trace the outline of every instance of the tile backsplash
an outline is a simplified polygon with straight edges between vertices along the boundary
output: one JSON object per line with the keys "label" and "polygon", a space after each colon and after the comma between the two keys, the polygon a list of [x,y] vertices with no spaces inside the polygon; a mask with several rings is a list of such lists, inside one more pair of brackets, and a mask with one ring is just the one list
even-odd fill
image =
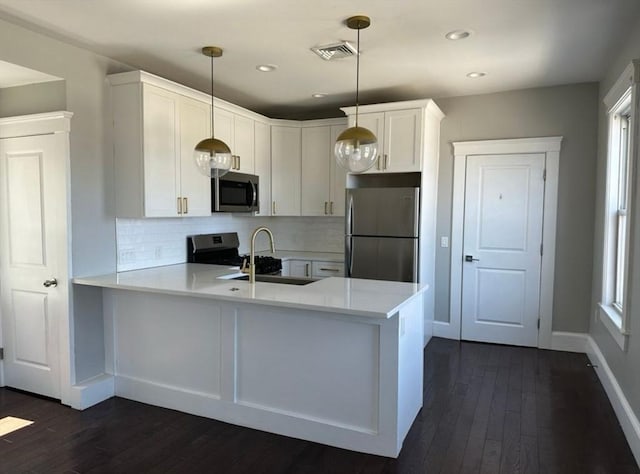
{"label": "tile backsplash", "polygon": [[[344,217],[246,217],[229,214],[221,214],[216,216],[198,218],[134,219],[116,219],[117,257],[117,272],[150,267],[182,263],[186,262],[186,236],[194,234],[225,232],[237,232],[240,240],[240,253],[248,253],[250,236],[255,228],[262,225],[269,227],[273,232],[277,250],[297,250],[321,252],[344,252]],[[257,250],[268,250],[268,241],[265,235],[260,235],[257,240]]]}

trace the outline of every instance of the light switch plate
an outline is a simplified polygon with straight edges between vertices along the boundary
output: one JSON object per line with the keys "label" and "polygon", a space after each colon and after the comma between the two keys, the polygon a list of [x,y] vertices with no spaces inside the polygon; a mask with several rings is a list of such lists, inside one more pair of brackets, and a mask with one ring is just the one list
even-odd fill
{"label": "light switch plate", "polygon": [[442,248],[446,248],[449,247],[449,239],[447,236],[443,236],[442,235],[440,244]]}

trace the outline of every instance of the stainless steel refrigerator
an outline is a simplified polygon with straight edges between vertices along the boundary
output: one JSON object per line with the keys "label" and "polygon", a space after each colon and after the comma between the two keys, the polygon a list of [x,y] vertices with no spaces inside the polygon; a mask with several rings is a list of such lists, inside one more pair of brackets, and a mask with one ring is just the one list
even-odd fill
{"label": "stainless steel refrigerator", "polygon": [[347,277],[408,282],[418,282],[419,216],[419,187],[367,187],[346,190],[346,214],[345,273]]}

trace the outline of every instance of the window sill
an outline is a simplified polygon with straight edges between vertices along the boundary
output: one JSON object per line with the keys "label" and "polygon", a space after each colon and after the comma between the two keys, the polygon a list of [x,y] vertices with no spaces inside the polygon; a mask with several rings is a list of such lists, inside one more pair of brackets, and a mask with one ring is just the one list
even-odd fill
{"label": "window sill", "polygon": [[612,306],[599,303],[598,305],[599,309],[598,311],[600,320],[603,324],[622,351],[626,351],[628,343],[629,334],[622,331],[621,327],[622,325],[621,315]]}

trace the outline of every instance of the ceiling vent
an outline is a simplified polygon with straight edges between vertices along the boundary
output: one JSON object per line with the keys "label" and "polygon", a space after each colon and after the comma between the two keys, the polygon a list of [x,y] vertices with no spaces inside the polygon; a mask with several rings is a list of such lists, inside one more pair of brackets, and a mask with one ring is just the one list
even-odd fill
{"label": "ceiling vent", "polygon": [[325,60],[331,60],[344,58],[354,56],[359,53],[353,45],[346,41],[343,42],[327,45],[320,46],[311,48],[312,51]]}

